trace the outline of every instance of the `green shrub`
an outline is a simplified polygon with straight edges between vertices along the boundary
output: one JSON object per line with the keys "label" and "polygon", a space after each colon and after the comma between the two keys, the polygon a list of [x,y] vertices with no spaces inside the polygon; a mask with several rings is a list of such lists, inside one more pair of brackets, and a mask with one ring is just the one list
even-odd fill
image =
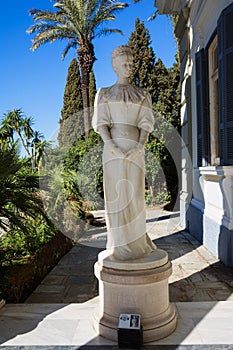
{"label": "green shrub", "polygon": [[102,160],[103,144],[100,136],[91,129],[89,139],[79,138],[75,143],[69,150],[65,158],[64,165],[64,171],[75,171],[77,175],[77,187],[82,198],[85,211],[87,211],[99,208],[103,208],[103,179]]}
{"label": "green shrub", "polygon": [[32,218],[28,216],[24,216],[24,224],[27,229],[26,231],[21,229],[15,225],[11,225],[7,232],[2,235],[0,243],[0,249],[2,253],[0,256],[0,264],[10,264],[16,261],[33,255],[47,242],[55,235],[56,230],[51,227],[40,214],[37,214],[35,218]]}

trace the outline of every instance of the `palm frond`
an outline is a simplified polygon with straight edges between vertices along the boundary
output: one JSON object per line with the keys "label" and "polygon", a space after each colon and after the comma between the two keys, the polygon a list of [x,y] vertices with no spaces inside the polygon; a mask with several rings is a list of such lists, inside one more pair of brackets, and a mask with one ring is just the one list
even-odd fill
{"label": "palm frond", "polygon": [[117,33],[122,35],[124,34],[121,30],[117,29],[112,29],[104,28],[106,29],[102,29],[96,33],[95,37],[99,37],[103,35],[109,35],[113,33]]}
{"label": "palm frond", "polygon": [[[31,9],[29,12],[29,13],[33,18],[33,20],[34,22],[39,21],[56,22],[59,14],[60,13],[54,12],[47,10]],[[32,33],[34,32],[34,25],[33,25],[27,29],[27,33],[31,34]]]}
{"label": "palm frond", "polygon": [[111,16],[115,18],[115,14],[121,10],[128,6],[128,3],[117,2],[113,2],[109,3],[109,1],[103,0],[95,13],[93,13],[93,15],[92,22],[96,24],[94,25],[99,25],[99,24],[104,22],[108,20],[109,16],[111,19]]}
{"label": "palm frond", "polygon": [[68,44],[65,48],[62,54],[62,59],[64,59],[71,48],[75,47],[76,48],[78,44],[78,43],[71,42],[69,43]]}
{"label": "palm frond", "polygon": [[[51,43],[57,40],[68,39],[68,44],[63,53],[62,58],[64,58],[71,47],[76,48],[80,41],[87,41],[91,40],[96,36],[100,36],[100,33],[106,34],[108,32],[104,30],[99,30],[99,26],[104,23],[110,21],[115,20],[117,12],[128,6],[128,3],[124,3],[119,1],[109,0],[59,0],[53,4],[55,11],[32,9],[28,13],[33,16],[34,24],[26,30],[28,34],[36,34],[32,41],[31,49],[34,50],[47,43]],[[114,32],[122,34],[122,32],[116,29],[108,31],[109,34]]]}
{"label": "palm frond", "polygon": [[0,149],[0,225],[2,228],[6,227],[6,218],[9,223],[17,226],[22,229],[26,230],[24,223],[24,217],[29,216],[35,218],[39,212],[47,221],[48,219],[44,211],[42,201],[38,195],[39,185],[39,179],[38,175],[34,174],[25,175],[22,171],[27,164],[28,160],[19,160],[14,150],[9,149],[5,150]]}
{"label": "palm frond", "polygon": [[148,19],[148,21],[151,21],[155,19],[159,13],[159,10],[155,11]]}

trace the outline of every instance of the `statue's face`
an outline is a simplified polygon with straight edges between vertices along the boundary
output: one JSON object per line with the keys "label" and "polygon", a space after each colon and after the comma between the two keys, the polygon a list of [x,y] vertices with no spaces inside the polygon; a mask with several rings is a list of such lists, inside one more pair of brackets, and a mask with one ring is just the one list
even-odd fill
{"label": "statue's face", "polygon": [[125,55],[120,55],[114,58],[114,69],[118,76],[125,78],[128,78],[130,75],[132,67],[133,62],[133,58],[132,55],[131,55],[123,54]]}

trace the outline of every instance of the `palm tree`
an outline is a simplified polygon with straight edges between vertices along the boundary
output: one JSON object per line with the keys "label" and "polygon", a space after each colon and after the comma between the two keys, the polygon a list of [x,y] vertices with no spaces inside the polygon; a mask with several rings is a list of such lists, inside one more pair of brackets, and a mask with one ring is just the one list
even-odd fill
{"label": "palm tree", "polygon": [[0,148],[4,149],[5,148],[12,147],[14,144],[14,131],[11,127],[11,126],[6,123],[4,125],[3,121],[1,124],[0,131]]}
{"label": "palm tree", "polygon": [[33,9],[28,12],[32,15],[35,22],[27,31],[30,34],[36,34],[32,41],[31,49],[35,50],[45,43],[51,43],[57,40],[67,39],[68,43],[63,52],[62,59],[64,59],[70,48],[75,48],[76,50],[81,72],[81,83],[84,113],[84,118],[85,134],[88,139],[89,135],[90,124],[89,111],[89,75],[92,69],[95,58],[94,52],[93,39],[102,35],[113,33],[118,33],[122,34],[122,30],[105,28],[102,26],[108,21],[115,20],[115,13],[129,5],[116,0],[52,0],[54,3],[55,12],[44,10]]}
{"label": "palm tree", "polygon": [[11,224],[15,225],[25,231],[27,229],[25,225],[25,216],[27,215],[33,218],[35,217],[37,213],[41,213],[48,221],[46,214],[44,212],[42,202],[36,193],[38,192],[39,186],[39,180],[38,176],[34,174],[27,175],[24,170],[26,162],[19,160],[14,149],[0,149],[0,227],[6,231]]}
{"label": "palm tree", "polygon": [[14,132],[16,132],[17,133],[24,148],[29,157],[30,153],[27,142],[25,140],[25,136],[27,139],[29,138],[33,135],[33,131],[32,127],[33,121],[31,117],[25,117],[21,109],[16,109],[4,114],[4,118],[1,122],[1,126],[0,133],[1,136],[6,138],[14,143]]}
{"label": "palm tree", "polygon": [[11,124],[7,115],[8,114],[4,114],[4,118],[1,120],[0,131],[1,147],[9,146],[11,147],[13,146],[15,142],[14,137],[14,129]]}
{"label": "palm tree", "polygon": [[34,132],[32,128],[33,123],[34,123],[32,118],[30,117],[26,117],[22,119],[22,126],[24,135],[26,139],[30,139],[33,135]]}
{"label": "palm tree", "polygon": [[44,140],[44,136],[41,132],[36,130],[36,131],[33,132],[33,137],[31,146],[33,147],[33,152],[32,157],[33,157],[32,161],[36,168],[37,167],[38,169],[38,173],[39,171],[39,165],[41,160],[43,160],[43,156],[46,149],[50,148],[52,143],[51,141],[46,141]]}

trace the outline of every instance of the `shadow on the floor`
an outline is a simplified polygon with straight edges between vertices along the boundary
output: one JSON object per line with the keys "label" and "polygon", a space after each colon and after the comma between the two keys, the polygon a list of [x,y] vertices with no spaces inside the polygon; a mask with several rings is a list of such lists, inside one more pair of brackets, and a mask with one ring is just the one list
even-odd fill
{"label": "shadow on the floor", "polygon": [[[174,282],[169,285],[170,293],[170,301],[173,302],[208,301],[223,301],[228,299],[233,293],[233,267],[226,267],[221,261],[208,265],[205,269],[200,269],[194,273],[193,270],[197,270],[196,264],[198,264],[198,261],[190,261],[190,274],[186,277]],[[171,261],[173,261],[195,250],[202,245],[186,231],[179,231],[172,234],[154,240],[154,241],[158,248],[163,249],[167,252]],[[180,267],[181,277],[183,267],[181,262]],[[187,275],[187,270],[183,270],[183,275]]]}
{"label": "shadow on the floor", "polygon": [[58,263],[43,280],[40,284],[27,299],[25,303],[29,304],[44,303],[83,303],[93,298],[98,295],[98,287],[97,280],[94,275],[94,265],[97,260],[98,255],[102,249],[79,244],[76,244]]}
{"label": "shadow on the floor", "polygon": [[173,283],[169,284],[170,298],[170,302],[186,302],[221,301],[229,300],[228,299],[233,293],[233,268],[227,267],[221,262],[217,262],[195,273],[191,274],[187,277]]}
{"label": "shadow on the floor", "polygon": [[191,252],[202,245],[201,243],[196,240],[195,239],[195,244],[188,239],[189,233],[188,235],[186,230],[180,230],[165,236],[160,237],[153,240],[153,241],[156,245],[158,248],[163,249],[167,252],[170,260],[174,260],[182,256]]}
{"label": "shadow on the floor", "polygon": [[[20,318],[20,311],[15,315],[10,313],[9,309],[6,311],[6,306],[0,309],[0,350],[9,349],[15,350],[18,349],[34,349],[34,346],[15,345],[15,346],[5,345],[4,347],[4,343],[17,337],[18,336],[26,334],[31,332],[37,328],[41,321],[42,321],[49,315],[63,308],[65,304],[56,304],[52,305],[50,304],[47,308],[44,303],[41,307],[40,312],[38,312],[38,306],[30,305],[30,312],[28,312],[29,317],[27,319],[23,319],[22,316]],[[15,304],[11,304],[12,306]],[[40,347],[45,348],[46,347]]]}
{"label": "shadow on the floor", "polygon": [[[149,223],[159,221],[168,220],[174,218],[176,218],[180,216],[180,212],[178,211],[176,212],[172,212],[172,211],[168,214],[162,215],[158,215],[160,216],[154,218],[150,218],[146,219],[146,222]],[[90,228],[92,229],[96,227],[106,227],[105,217],[103,216],[97,216],[93,219],[95,220],[90,224]],[[161,214],[161,211],[159,211],[157,212]],[[162,211],[163,213],[163,210]],[[167,211],[166,212],[167,214]]]}
{"label": "shadow on the floor", "polygon": [[171,212],[171,214],[158,216],[159,217],[148,219],[145,221],[148,223],[153,222],[166,220],[179,217],[180,216],[180,212]]}

